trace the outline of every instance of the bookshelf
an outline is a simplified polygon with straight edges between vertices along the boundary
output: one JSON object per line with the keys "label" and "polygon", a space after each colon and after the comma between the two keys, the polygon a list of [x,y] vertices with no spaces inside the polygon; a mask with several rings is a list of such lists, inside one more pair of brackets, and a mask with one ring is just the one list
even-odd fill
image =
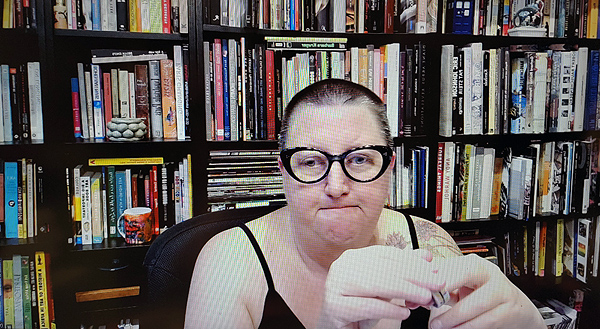
{"label": "bookshelf", "polygon": [[[119,31],[62,30],[53,28],[53,1],[37,1],[37,23],[36,30],[0,29],[0,43],[14,45],[15,51],[0,51],[0,64],[27,61],[39,61],[41,66],[45,140],[43,144],[0,144],[0,151],[4,160],[31,158],[42,164],[44,169],[45,203],[38,211],[41,222],[49,224],[50,231],[31,239],[0,239],[0,257],[7,257],[17,253],[33,255],[38,249],[51,253],[56,321],[59,327],[73,328],[81,325],[117,324],[120,319],[142,317],[142,298],[134,291],[143,281],[142,261],[148,246],[125,245],[121,238],[107,239],[101,244],[75,247],[67,240],[73,236],[71,215],[68,209],[65,168],[71,169],[91,158],[138,157],[162,157],[167,161],[177,161],[191,153],[194,189],[193,214],[205,213],[210,205],[207,193],[210,150],[265,150],[278,148],[275,140],[219,141],[206,139],[204,80],[205,75],[203,42],[218,39],[245,39],[248,45],[263,43],[266,36],[292,37],[347,38],[347,50],[353,47],[363,48],[370,44],[378,47],[396,42],[403,47],[423,43],[427,48],[425,87],[424,91],[425,130],[410,137],[394,137],[395,146],[429,146],[429,177],[426,186],[429,196],[425,207],[404,209],[409,213],[434,221],[436,205],[435,193],[436,153],[438,143],[447,141],[475,144],[500,150],[505,147],[540,142],[584,139],[589,136],[599,138],[598,131],[533,134],[439,136],[439,78],[441,49],[446,43],[460,47],[480,41],[484,49],[531,44],[542,46],[562,44],[585,46],[591,50],[600,48],[600,40],[584,38],[541,38],[453,34],[441,32],[444,20],[438,19],[437,32],[424,34],[404,33],[353,33],[277,30],[213,25],[206,22],[204,0],[188,0],[189,33],[185,34],[173,33],[147,33]],[[70,80],[77,76],[77,63],[91,63],[91,49],[162,50],[172,59],[174,45],[189,44],[189,103],[190,137],[183,140],[146,140],[135,142],[112,142],[74,138]],[[553,278],[548,276],[541,278],[528,275],[510,278],[529,295],[541,299],[552,297],[567,301],[575,288],[586,292],[579,327],[592,329],[596,312],[600,310],[600,285],[596,277],[585,284],[569,277]],[[554,221],[559,218],[578,218],[577,213],[565,216],[537,216],[528,222],[511,219],[491,219],[444,223],[443,227],[448,230],[479,229],[485,234],[503,239],[504,233],[518,231],[522,226],[535,227],[534,221]],[[117,298],[100,299],[90,302],[77,302],[78,293],[123,287],[134,288]],[[438,5],[438,18],[444,14],[441,0]],[[595,216],[600,214],[596,208],[588,213]]]}

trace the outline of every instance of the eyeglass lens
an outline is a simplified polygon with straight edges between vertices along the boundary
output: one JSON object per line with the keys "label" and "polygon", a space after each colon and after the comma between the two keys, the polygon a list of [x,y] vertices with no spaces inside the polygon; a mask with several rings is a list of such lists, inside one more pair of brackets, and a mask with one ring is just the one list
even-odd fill
{"label": "eyeglass lens", "polygon": [[[348,153],[341,163],[346,170],[347,174],[356,180],[361,181],[367,181],[372,179],[378,175],[383,165],[384,160],[381,153],[372,149],[361,149]],[[290,160],[290,166],[294,174],[302,181],[313,181],[322,178],[327,172],[330,166],[328,158],[323,153],[313,150],[302,150],[293,154]]]}

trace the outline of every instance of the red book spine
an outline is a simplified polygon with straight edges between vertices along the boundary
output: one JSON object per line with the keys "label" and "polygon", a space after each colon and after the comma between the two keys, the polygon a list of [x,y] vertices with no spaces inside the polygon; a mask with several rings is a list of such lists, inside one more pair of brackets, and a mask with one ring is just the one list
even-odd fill
{"label": "red book spine", "polygon": [[159,218],[158,209],[158,187],[157,170],[157,166],[153,166],[151,173],[151,180],[152,186],[151,184],[152,198],[152,210],[154,218],[154,232],[156,235],[160,234]]}
{"label": "red book spine", "polygon": [[266,50],[266,60],[267,94],[267,140],[275,140],[276,136],[275,131],[275,111],[276,107],[275,100],[274,64],[274,52],[271,50]]}
{"label": "red book spine", "polygon": [[438,143],[437,162],[437,170],[436,193],[436,222],[441,224],[442,218],[442,203],[443,195],[442,191],[443,181],[443,175],[444,153],[444,142]]}
{"label": "red book spine", "polygon": [[162,0],[162,27],[163,33],[171,33],[171,7],[170,0]]}
{"label": "red book spine", "polygon": [[73,116],[74,134],[76,138],[81,138],[81,127],[80,110],[79,101],[78,82],[78,78],[72,78],[72,104]]}
{"label": "red book spine", "polygon": [[112,118],[112,112],[111,81],[111,76],[110,72],[103,72],[103,88],[104,100],[103,104],[104,108],[105,127],[107,127]]}
{"label": "red book spine", "polygon": [[133,174],[135,175],[132,175],[131,182],[132,203],[132,207],[138,207],[138,195],[137,174]]}
{"label": "red book spine", "polygon": [[217,140],[224,140],[224,120],[223,87],[223,75],[221,47],[221,39],[215,39],[214,44],[214,63],[215,93],[215,102],[216,108],[215,114],[216,118],[216,134]]}
{"label": "red book spine", "polygon": [[391,0],[385,0],[385,8],[384,21],[385,19],[384,26],[384,33],[388,33],[389,34],[393,33],[394,25],[394,9],[395,1]]}

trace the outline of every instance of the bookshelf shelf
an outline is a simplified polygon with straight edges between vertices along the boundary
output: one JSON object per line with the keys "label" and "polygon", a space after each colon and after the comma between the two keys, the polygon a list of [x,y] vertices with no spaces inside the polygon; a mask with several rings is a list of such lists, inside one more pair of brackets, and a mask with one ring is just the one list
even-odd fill
{"label": "bookshelf shelf", "polygon": [[96,38],[119,39],[128,39],[151,40],[155,40],[186,41],[189,39],[187,34],[171,33],[145,33],[122,31],[105,31],[83,30],[66,30],[54,29],[54,35],[58,37],[87,38]]}
{"label": "bookshelf shelf", "polygon": [[138,244],[140,245],[126,244],[122,238],[109,238],[102,241],[104,242],[99,244],[85,245],[80,245],[76,246],[71,249],[72,252],[85,252],[101,250],[116,250],[125,249],[129,250],[131,249],[136,250],[140,252],[145,252],[148,248],[150,244]]}

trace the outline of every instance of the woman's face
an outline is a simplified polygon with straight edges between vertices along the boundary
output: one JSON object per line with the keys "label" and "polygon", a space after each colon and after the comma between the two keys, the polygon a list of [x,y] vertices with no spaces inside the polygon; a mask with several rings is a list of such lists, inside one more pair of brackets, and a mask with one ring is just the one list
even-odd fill
{"label": "woman's face", "polygon": [[[355,182],[345,175],[339,162],[334,162],[328,175],[321,181],[311,184],[304,184],[293,179],[279,163],[283,174],[285,195],[292,214],[294,227],[304,230],[303,234],[318,238],[325,243],[349,248],[364,246],[371,238],[388,194],[390,174],[394,161],[392,161],[385,174],[374,181],[366,183]],[[315,148],[337,156],[350,149],[367,145],[387,145],[374,114],[364,106],[353,106],[337,106],[315,107],[301,106],[291,118],[286,144],[286,148],[303,147]]]}

